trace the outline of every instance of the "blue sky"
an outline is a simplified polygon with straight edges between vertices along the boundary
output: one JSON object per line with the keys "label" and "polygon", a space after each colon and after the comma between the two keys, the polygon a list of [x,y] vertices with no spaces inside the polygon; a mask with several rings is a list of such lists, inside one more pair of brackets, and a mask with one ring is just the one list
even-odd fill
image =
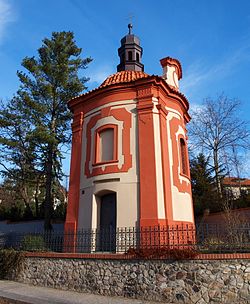
{"label": "blue sky", "polygon": [[160,59],[167,56],[171,56],[180,60],[183,70],[183,78],[180,83],[181,90],[189,99],[191,108],[200,103],[203,98],[216,96],[223,91],[227,96],[241,99],[243,108],[242,115],[245,119],[249,118],[250,108],[250,1],[246,0],[237,1],[233,0],[177,0],[173,1],[161,0],[156,1],[136,0],[119,1],[77,0],[0,0],[0,98],[4,100],[12,97],[18,87],[16,71],[21,68],[21,62],[24,57],[36,55],[44,37],[50,37],[52,31],[70,30],[74,32],[77,45],[83,48],[83,56],[90,56],[94,59],[84,74],[91,78],[88,85],[89,89],[96,87],[109,75],[115,72],[118,61],[117,49],[120,45],[120,39],[126,34],[130,15],[133,15],[133,32],[140,37],[144,51],[142,60],[145,66],[145,73],[161,75]]}

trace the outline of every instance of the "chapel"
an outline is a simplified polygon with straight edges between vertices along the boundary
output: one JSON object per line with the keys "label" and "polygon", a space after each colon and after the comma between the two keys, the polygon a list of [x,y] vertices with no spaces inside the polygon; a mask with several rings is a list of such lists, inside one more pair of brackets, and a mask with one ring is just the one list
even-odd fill
{"label": "chapel", "polygon": [[72,133],[72,147],[69,192],[65,231],[75,231],[85,229],[131,227],[145,227],[187,224],[194,225],[194,220],[187,143],[187,134],[186,125],[190,119],[188,112],[189,106],[188,100],[179,90],[179,82],[182,77],[182,68],[179,61],[170,57],[166,57],[160,60],[162,75],[150,75],[145,72],[142,60],[143,51],[138,37],[132,33],[132,24],[128,24],[128,35],[121,39],[121,45],[118,50],[119,60],[116,73],[106,78],[100,86],[69,101],[68,105],[73,114]]}

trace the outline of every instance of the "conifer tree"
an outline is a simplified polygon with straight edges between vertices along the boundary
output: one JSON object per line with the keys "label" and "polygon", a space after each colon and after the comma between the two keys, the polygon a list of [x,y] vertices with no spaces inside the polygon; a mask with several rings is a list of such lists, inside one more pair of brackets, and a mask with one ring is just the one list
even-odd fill
{"label": "conifer tree", "polygon": [[212,173],[213,169],[209,165],[209,158],[206,158],[204,154],[201,153],[196,157],[190,160],[190,166],[191,179],[192,187],[192,191],[194,206],[195,215],[199,216],[203,214],[206,209],[209,209],[209,211],[217,211],[220,207],[217,202],[217,194],[215,190],[216,186]]}
{"label": "conifer tree", "polygon": [[45,179],[45,195],[44,214],[45,218],[44,229],[51,229],[51,218],[53,199],[53,186],[61,176],[62,172],[62,147],[70,143],[70,126],[71,114],[67,106],[67,102],[72,98],[78,95],[86,88],[85,83],[88,79],[85,77],[80,78],[78,74],[81,69],[85,69],[92,59],[88,58],[82,59],[80,56],[82,50],[76,44],[74,40],[74,36],[72,32],[53,32],[51,39],[45,38],[42,45],[38,50],[38,57],[27,57],[23,59],[22,64],[26,71],[18,71],[17,74],[21,84],[19,89],[15,97],[12,102],[18,109],[22,118],[22,123],[26,121],[25,125],[29,130],[27,140],[32,148],[36,156],[36,162],[35,166],[43,172]]}
{"label": "conifer tree", "polygon": [[29,139],[29,135],[31,131],[30,125],[26,123],[23,113],[15,99],[11,99],[6,105],[1,101],[0,120],[0,172],[4,179],[4,186],[6,181],[9,186],[12,185],[13,192],[15,192],[15,195],[12,194],[13,201],[22,201],[26,208],[30,207],[32,193],[31,192],[34,185],[37,181],[38,174],[35,171],[36,155],[33,144]]}

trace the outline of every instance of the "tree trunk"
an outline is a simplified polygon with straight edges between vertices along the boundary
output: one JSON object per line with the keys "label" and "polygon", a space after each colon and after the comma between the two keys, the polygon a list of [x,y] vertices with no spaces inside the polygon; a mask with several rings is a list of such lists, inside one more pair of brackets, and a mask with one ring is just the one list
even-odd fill
{"label": "tree trunk", "polygon": [[51,220],[52,206],[52,192],[53,172],[53,150],[51,146],[50,146],[48,150],[48,157],[45,171],[46,173],[45,195],[44,215],[44,229],[47,230],[52,230]]}
{"label": "tree trunk", "polygon": [[219,175],[219,171],[218,154],[218,150],[215,148],[213,152],[214,160],[214,164],[215,176],[217,192],[219,198],[222,198],[222,192],[220,179]]}
{"label": "tree trunk", "polygon": [[40,213],[39,210],[39,201],[38,197],[39,193],[40,179],[40,177],[36,179],[36,183],[35,194],[35,208],[36,218],[39,218]]}

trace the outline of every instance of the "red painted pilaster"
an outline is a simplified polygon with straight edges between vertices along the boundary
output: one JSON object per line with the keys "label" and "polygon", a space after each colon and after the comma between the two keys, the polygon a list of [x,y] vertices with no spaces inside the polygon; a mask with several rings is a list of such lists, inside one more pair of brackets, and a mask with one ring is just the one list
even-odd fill
{"label": "red painted pilaster", "polygon": [[78,221],[79,197],[80,193],[81,159],[82,151],[82,135],[83,117],[83,113],[81,112],[74,115],[72,126],[72,140],[71,161],[70,170],[69,191],[68,200],[67,215],[65,225],[65,232],[71,232],[76,233],[77,229]]}
{"label": "red painted pilaster", "polygon": [[138,102],[137,106],[138,116],[138,140],[139,166],[140,188],[140,227],[146,227],[158,225],[157,200],[156,168],[155,157],[154,131],[153,116],[153,112],[152,112],[154,105],[152,99],[152,94],[150,88],[146,88],[138,91]]}

